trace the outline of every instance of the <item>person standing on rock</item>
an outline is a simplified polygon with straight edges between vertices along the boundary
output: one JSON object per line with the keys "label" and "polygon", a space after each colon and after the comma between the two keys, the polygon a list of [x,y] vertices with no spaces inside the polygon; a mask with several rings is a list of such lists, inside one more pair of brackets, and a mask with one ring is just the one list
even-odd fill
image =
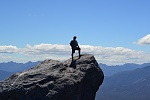
{"label": "person standing on rock", "polygon": [[73,59],[73,55],[75,52],[75,50],[78,50],[79,55],[79,59],[81,56],[80,51],[81,53],[81,48],[80,48],[76,39],[78,37],[74,36],[72,41],[70,43],[71,49],[72,47],[72,52],[71,57],[72,55],[72,61]]}

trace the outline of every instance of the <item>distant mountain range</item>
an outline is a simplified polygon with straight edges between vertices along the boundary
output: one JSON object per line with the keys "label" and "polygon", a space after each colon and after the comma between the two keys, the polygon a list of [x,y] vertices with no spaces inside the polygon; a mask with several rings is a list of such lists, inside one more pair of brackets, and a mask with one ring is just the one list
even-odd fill
{"label": "distant mountain range", "polygon": [[109,66],[105,64],[100,63],[99,65],[103,71],[105,76],[111,76],[119,72],[126,71],[130,71],[134,70],[138,68],[144,68],[142,67],[149,66],[150,64],[150,63],[139,64],[129,63],[123,64],[123,65]]}
{"label": "distant mountain range", "polygon": [[36,62],[32,62],[30,61],[26,63],[17,63],[12,61],[10,62],[4,63],[0,63],[0,70],[6,71],[9,72],[19,72],[25,70],[34,66],[38,64],[40,61]]}
{"label": "distant mountain range", "polygon": [[17,63],[12,61],[10,62],[4,63],[0,63],[0,80],[3,80],[7,78],[14,73],[23,71],[24,70],[28,69],[35,66],[36,65],[41,61],[35,62],[28,62],[24,64],[25,63]]}
{"label": "distant mountain range", "polygon": [[150,66],[146,66],[146,67],[136,69],[132,71],[128,71],[120,72],[116,74],[109,77],[105,77],[104,81],[97,94],[96,99],[97,100],[150,100],[150,70]]}
{"label": "distant mountain range", "polygon": [[0,80],[3,80],[7,78],[14,73],[12,72],[8,72],[0,70]]}

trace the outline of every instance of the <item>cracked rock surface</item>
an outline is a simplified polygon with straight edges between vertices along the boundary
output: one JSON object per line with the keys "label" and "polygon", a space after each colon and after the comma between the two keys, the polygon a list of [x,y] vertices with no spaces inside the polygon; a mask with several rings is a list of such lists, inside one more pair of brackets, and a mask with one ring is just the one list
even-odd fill
{"label": "cracked rock surface", "polygon": [[85,54],[78,58],[77,56],[73,58],[75,60],[69,59],[63,62],[58,61],[49,59],[42,61],[41,63],[34,67],[30,69],[26,70],[22,72],[13,74],[12,76],[5,80],[0,82],[0,100],[95,100],[95,97],[96,93],[103,81],[104,77],[103,73],[96,60],[94,56],[90,54]]}

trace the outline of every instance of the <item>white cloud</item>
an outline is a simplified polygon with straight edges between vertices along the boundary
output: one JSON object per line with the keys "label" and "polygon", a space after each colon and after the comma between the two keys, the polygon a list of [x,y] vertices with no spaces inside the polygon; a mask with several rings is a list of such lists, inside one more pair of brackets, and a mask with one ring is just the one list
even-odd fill
{"label": "white cloud", "polygon": [[[65,60],[71,58],[71,49],[69,45],[55,44],[44,44],[34,45],[32,46],[28,44],[23,48],[18,48],[15,46],[5,46],[5,49],[2,51],[5,51],[5,53],[9,53],[4,55],[2,52],[0,52],[1,56],[0,61],[6,61],[6,62],[11,59],[12,59],[12,61],[22,62],[33,61],[39,61],[47,59],[52,59],[64,61]],[[115,47],[117,48],[109,47],[96,46],[86,45],[80,45],[82,54],[87,53],[93,54],[98,62],[111,65],[127,63],[142,63],[149,62],[150,60],[150,54],[147,54],[141,51],[137,51],[122,47]],[[77,51],[74,55],[78,55]],[[10,54],[10,52],[13,52],[13,54]],[[0,48],[3,48],[2,47],[1,45]],[[1,51],[3,49],[0,49]]]}
{"label": "white cloud", "polygon": [[0,46],[0,53],[14,53],[18,51],[18,48],[15,46],[10,45],[8,46]]}
{"label": "white cloud", "polygon": [[54,44],[41,44],[32,46],[28,44],[27,44],[25,48],[20,49],[20,54],[22,54],[31,58],[32,58],[32,61],[36,61],[48,59],[63,60],[65,60],[69,58],[71,54],[71,49],[68,45]]}
{"label": "white cloud", "polygon": [[149,62],[150,58],[150,54],[145,54],[145,53],[141,51],[137,51],[126,48],[120,47],[112,48],[114,47],[109,47],[93,46],[82,46],[83,51],[87,52],[88,53],[94,54],[99,63],[110,64],[114,64],[112,65],[116,64],[131,63],[142,63]]}
{"label": "white cloud", "polygon": [[21,53],[25,55],[39,55],[43,54],[41,55],[46,54],[50,54],[61,55],[65,55],[67,51],[68,54],[70,51],[70,47],[66,45],[56,44],[41,44],[32,46],[28,44],[27,43],[26,47],[21,50],[22,52]]}
{"label": "white cloud", "polygon": [[147,35],[140,39],[136,42],[134,42],[134,44],[141,45],[150,45],[150,34]]}

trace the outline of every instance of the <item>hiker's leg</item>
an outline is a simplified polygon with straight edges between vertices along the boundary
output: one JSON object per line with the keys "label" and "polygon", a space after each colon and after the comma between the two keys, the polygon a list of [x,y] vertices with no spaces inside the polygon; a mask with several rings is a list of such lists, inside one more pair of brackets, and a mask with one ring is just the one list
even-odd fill
{"label": "hiker's leg", "polygon": [[73,53],[71,55],[72,57],[72,61],[73,59]]}
{"label": "hiker's leg", "polygon": [[74,48],[73,50],[72,48],[72,55],[71,53],[72,59],[73,61],[73,55],[75,52]]}
{"label": "hiker's leg", "polygon": [[79,58],[81,57],[81,50],[82,49],[78,48]]}

